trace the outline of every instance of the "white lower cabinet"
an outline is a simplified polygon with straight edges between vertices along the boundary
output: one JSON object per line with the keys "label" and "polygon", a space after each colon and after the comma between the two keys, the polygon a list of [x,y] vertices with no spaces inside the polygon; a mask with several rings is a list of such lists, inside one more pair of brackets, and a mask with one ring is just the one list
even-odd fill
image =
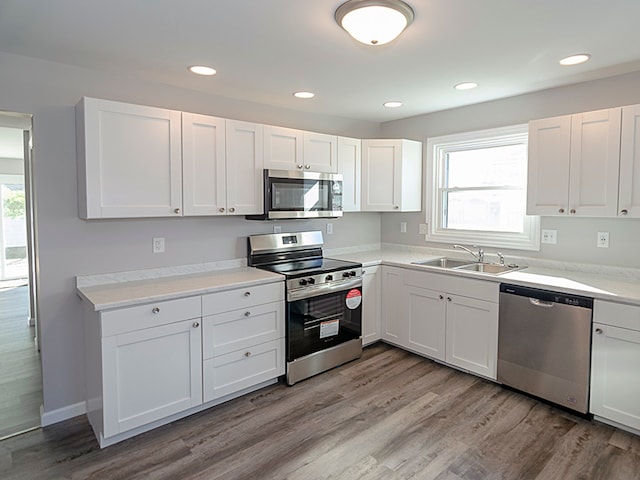
{"label": "white lower cabinet", "polygon": [[612,422],[618,426],[627,427],[638,433],[640,428],[640,383],[637,379],[640,362],[640,307],[599,301],[594,301],[592,349],[591,392],[590,411],[601,420]]}
{"label": "white lower cabinet", "polygon": [[427,356],[491,379],[496,379],[498,322],[498,305],[499,283],[391,267],[383,267],[383,304],[382,339],[419,354]]}
{"label": "white lower cabinet", "polygon": [[363,283],[362,328],[362,335],[363,345],[368,345],[381,339],[381,298],[380,294],[381,286],[380,271],[381,267],[377,266],[363,267]]}

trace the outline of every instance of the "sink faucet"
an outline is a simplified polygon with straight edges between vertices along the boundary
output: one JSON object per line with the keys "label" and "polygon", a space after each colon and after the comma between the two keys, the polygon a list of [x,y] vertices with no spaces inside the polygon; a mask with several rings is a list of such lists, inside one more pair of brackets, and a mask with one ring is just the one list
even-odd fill
{"label": "sink faucet", "polygon": [[454,248],[462,249],[470,254],[480,263],[484,263],[484,250],[480,247],[477,254],[472,251],[468,248],[461,245],[453,245]]}
{"label": "sink faucet", "polygon": [[501,252],[496,252],[497,257],[498,255],[500,265],[505,265],[505,261],[504,256]]}

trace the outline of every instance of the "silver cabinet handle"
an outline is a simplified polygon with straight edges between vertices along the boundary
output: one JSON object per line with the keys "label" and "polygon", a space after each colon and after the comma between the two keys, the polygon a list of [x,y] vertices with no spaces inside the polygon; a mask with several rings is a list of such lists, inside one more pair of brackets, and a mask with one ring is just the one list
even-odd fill
{"label": "silver cabinet handle", "polygon": [[244,294],[245,297],[249,297],[251,294],[251,292],[250,291],[246,291]]}
{"label": "silver cabinet handle", "polygon": [[219,210],[219,212],[223,212],[226,210],[222,207],[220,207]]}
{"label": "silver cabinet handle", "polygon": [[235,209],[236,208],[233,207],[229,208],[229,211],[233,213],[234,211],[235,213]]}
{"label": "silver cabinet handle", "polygon": [[307,164],[304,168],[306,169],[310,169],[311,167],[311,166]]}
{"label": "silver cabinet handle", "polygon": [[194,327],[192,328],[198,328],[200,326],[199,322],[194,322],[192,326]]}
{"label": "silver cabinet handle", "polygon": [[447,301],[451,302],[452,300],[452,298],[451,297],[447,297]]}
{"label": "silver cabinet handle", "polygon": [[562,214],[563,213],[565,212],[564,208],[561,208],[557,211]]}
{"label": "silver cabinet handle", "polygon": [[571,214],[575,214],[576,212],[576,210],[575,209],[571,209],[570,212]]}
{"label": "silver cabinet handle", "polygon": [[598,334],[603,334],[603,330],[600,328],[596,328],[595,332]]}
{"label": "silver cabinet handle", "polygon": [[174,213],[179,214],[181,213],[181,209],[179,208],[175,208],[174,211]]}
{"label": "silver cabinet handle", "polygon": [[251,315],[250,311],[246,311],[244,314],[245,317],[249,317]]}
{"label": "silver cabinet handle", "polygon": [[299,169],[303,169],[304,166],[302,164],[298,164],[297,167]]}
{"label": "silver cabinet handle", "polygon": [[245,352],[244,356],[246,357],[250,357],[251,356],[251,352],[250,351],[246,351],[248,352]]}
{"label": "silver cabinet handle", "polygon": [[441,293],[439,296],[440,301],[441,300],[445,299],[444,298],[444,297]]}
{"label": "silver cabinet handle", "polygon": [[622,215],[626,215],[628,214],[628,210],[627,209],[623,209],[622,211],[621,209],[621,213]]}
{"label": "silver cabinet handle", "polygon": [[152,313],[154,314],[158,314],[160,312],[160,308],[159,307],[155,307],[152,309]]}

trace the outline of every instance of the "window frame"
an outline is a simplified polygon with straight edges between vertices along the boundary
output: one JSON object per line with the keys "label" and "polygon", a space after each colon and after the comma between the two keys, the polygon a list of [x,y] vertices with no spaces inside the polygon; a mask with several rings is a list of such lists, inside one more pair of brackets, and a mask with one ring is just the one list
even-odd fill
{"label": "window frame", "polygon": [[508,145],[516,143],[523,143],[528,147],[528,128],[526,124],[428,138],[427,151],[426,200],[425,198],[427,229],[426,240],[431,242],[450,243],[460,243],[491,247],[536,251],[540,250],[540,216],[525,215],[524,222],[524,229],[522,233],[475,230],[462,230],[448,229],[443,227],[442,189],[441,185],[445,174],[444,169],[444,157],[448,152]]}

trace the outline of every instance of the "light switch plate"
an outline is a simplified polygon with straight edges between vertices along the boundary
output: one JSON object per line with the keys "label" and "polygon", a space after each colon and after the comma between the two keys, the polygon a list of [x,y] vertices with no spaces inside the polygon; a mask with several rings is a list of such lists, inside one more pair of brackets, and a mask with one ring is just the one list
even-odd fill
{"label": "light switch plate", "polygon": [[327,235],[329,235],[333,234],[333,224],[331,223],[327,223],[326,226],[326,231]]}
{"label": "light switch plate", "polygon": [[541,233],[541,243],[546,244],[556,244],[557,242],[557,230],[547,230],[543,229]]}
{"label": "light switch plate", "polygon": [[407,222],[403,222],[405,221],[401,222],[400,223],[400,232],[402,233],[406,233],[407,231]]}

